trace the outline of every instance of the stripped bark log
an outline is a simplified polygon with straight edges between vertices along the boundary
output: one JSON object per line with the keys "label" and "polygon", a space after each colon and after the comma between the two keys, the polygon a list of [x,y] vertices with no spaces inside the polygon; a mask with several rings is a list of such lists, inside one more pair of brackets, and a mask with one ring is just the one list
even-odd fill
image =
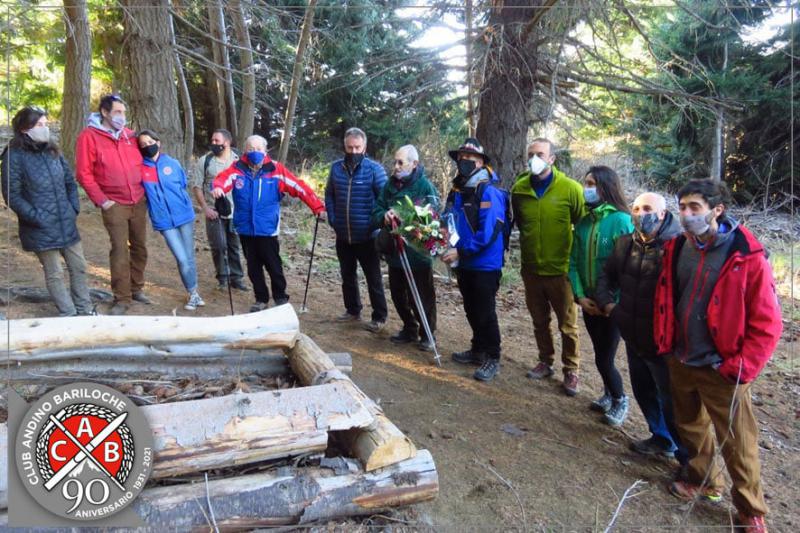
{"label": "stripped bark log", "polygon": [[131,316],[97,316],[11,320],[0,333],[0,346],[7,346],[7,356],[13,360],[28,355],[34,355],[54,350],[68,350],[101,346],[107,348],[140,344],[145,346],[175,343],[198,343],[207,342],[220,343],[228,350],[278,348],[292,347],[298,334],[299,322],[292,306],[287,304],[256,313],[221,317]]}
{"label": "stripped bark log", "polygon": [[292,368],[299,381],[305,385],[313,385],[325,383],[344,383],[368,408],[375,418],[375,423],[369,428],[348,431],[341,434],[341,439],[348,450],[361,461],[368,472],[412,458],[417,451],[414,445],[385,415],[380,407],[363,393],[350,379],[336,370],[334,364],[328,356],[314,341],[304,334],[300,334],[294,346],[286,352]]}

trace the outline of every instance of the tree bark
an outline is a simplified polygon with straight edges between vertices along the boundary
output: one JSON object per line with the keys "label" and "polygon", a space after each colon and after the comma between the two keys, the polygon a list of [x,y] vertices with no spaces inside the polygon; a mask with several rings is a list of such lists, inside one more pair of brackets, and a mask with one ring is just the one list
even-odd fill
{"label": "tree bark", "polygon": [[[208,16],[210,33],[213,38],[208,40],[212,54],[213,64],[222,66],[225,47],[221,44],[226,38],[226,33],[224,25],[224,17],[220,0],[213,0],[208,3]],[[226,105],[225,76],[222,68],[208,69],[208,79],[212,89],[212,100],[215,104],[214,111],[215,122],[214,129],[219,128],[228,129],[228,117]]]}
{"label": "tree bark", "polygon": [[244,149],[246,138],[253,134],[255,113],[255,80],[254,63],[251,42],[242,6],[240,0],[230,0],[229,7],[231,12],[236,38],[239,44],[240,70],[244,72],[242,76],[242,86],[241,107],[238,124],[238,132],[236,136],[239,148]]}
{"label": "tree bark", "polygon": [[127,69],[130,92],[127,99],[129,116],[135,129],[150,128],[160,135],[163,151],[173,155],[183,153],[183,134],[181,130],[175,78],[174,52],[170,36],[170,18],[168,0],[121,0],[123,11],[124,39],[124,55]]}
{"label": "tree bark", "polygon": [[311,30],[313,22],[317,0],[309,0],[303,21],[301,33],[296,52],[296,56],[293,68],[291,86],[284,121],[284,128],[278,158],[281,161],[286,161],[287,157],[295,113],[295,111],[305,63],[304,58],[306,48],[310,39]]}
{"label": "tree bark", "polygon": [[[194,138],[194,117],[192,101],[182,63],[177,50],[174,51],[175,70],[178,83],[181,106],[183,111],[184,127],[184,148],[182,156],[180,157],[181,163],[184,169],[188,169],[193,154]],[[170,37],[174,49],[176,43],[176,39],[173,16],[170,13]]]}
{"label": "tree bark", "polygon": [[469,137],[474,137],[476,132],[475,125],[474,92],[474,85],[472,47],[473,43],[472,37],[473,25],[473,4],[472,0],[466,0],[465,5],[465,39],[466,61],[466,78],[468,91],[467,98],[467,116]]}
{"label": "tree bark", "polygon": [[91,32],[88,17],[86,0],[72,0],[64,2],[66,34],[66,52],[64,74],[63,103],[61,117],[60,146],[68,162],[74,167],[75,161],[75,144],[78,135],[85,125],[89,112],[91,81],[91,65],[92,57]]}
{"label": "tree bark", "polygon": [[494,0],[489,17],[489,27],[491,39],[485,52],[488,56],[487,67],[479,99],[476,135],[492,160],[491,164],[501,178],[504,186],[509,186],[518,172],[524,169],[528,128],[532,119],[532,108],[536,83],[537,57],[538,49],[536,43],[537,31],[525,27],[536,14],[541,1],[533,2],[522,0]]}

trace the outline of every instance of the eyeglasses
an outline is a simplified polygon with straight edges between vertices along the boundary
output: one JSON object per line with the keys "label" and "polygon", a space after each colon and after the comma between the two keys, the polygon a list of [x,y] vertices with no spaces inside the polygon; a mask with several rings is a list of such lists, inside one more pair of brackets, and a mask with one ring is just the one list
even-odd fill
{"label": "eyeglasses", "polygon": [[406,164],[406,162],[402,160],[395,160],[394,163],[394,165],[405,166]]}

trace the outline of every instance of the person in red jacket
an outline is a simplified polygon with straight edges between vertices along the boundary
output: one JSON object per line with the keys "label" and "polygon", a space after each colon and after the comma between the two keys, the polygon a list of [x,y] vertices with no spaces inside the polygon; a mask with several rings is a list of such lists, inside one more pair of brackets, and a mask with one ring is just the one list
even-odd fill
{"label": "person in red jacket", "polygon": [[147,207],[141,175],[142,157],[133,131],[125,127],[126,119],[126,106],[123,100],[116,95],[106,95],[100,101],[98,112],[90,115],[87,126],[78,137],[76,145],[76,178],[95,205],[102,209],[103,222],[111,240],[110,269],[112,291],[115,299],[109,314],[116,315],[126,314],[132,300],[147,304],[152,303],[144,293],[144,275],[147,259],[146,236]]}
{"label": "person in red jacket", "polygon": [[781,314],[771,270],[764,246],[746,229],[726,213],[730,195],[724,183],[705,179],[690,180],[678,193],[681,224],[685,233],[665,243],[662,271],[656,288],[654,318],[654,335],[659,354],[668,356],[675,423],[682,443],[686,446],[688,461],[685,477],[672,483],[669,491],[680,499],[719,501],[722,495],[723,475],[715,461],[715,446],[712,425],[733,484],[732,501],[738,512],[738,522],[757,531],[766,531],[764,516],[767,512],[761,483],[758,450],[758,425],[751,405],[750,386],[772,355],[782,332]]}

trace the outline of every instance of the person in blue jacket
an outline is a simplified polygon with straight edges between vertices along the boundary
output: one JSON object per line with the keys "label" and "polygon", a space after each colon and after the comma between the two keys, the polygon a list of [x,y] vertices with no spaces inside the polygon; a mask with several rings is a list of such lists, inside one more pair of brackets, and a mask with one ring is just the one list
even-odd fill
{"label": "person in blue jacket", "polygon": [[379,255],[375,250],[374,238],[372,234],[371,219],[372,210],[387,181],[387,175],[382,166],[366,156],[367,136],[360,128],[349,128],[345,133],[344,139],[345,157],[334,162],[331,167],[325,193],[325,205],[329,223],[336,232],[336,251],[340,266],[345,312],[336,319],[340,321],[360,321],[362,306],[357,277],[357,265],[360,264],[367,283],[372,312],[371,321],[365,326],[369,330],[376,333],[384,329],[388,313],[381,272]]}
{"label": "person in blue jacket", "polygon": [[456,162],[458,170],[448,197],[445,218],[452,215],[458,235],[458,240],[453,248],[442,256],[442,260],[455,268],[468,322],[473,332],[470,349],[452,354],[453,360],[459,363],[480,365],[472,377],[481,381],[491,381],[499,371],[500,349],[501,340],[496,310],[496,294],[499,288],[504,258],[504,245],[503,230],[510,221],[506,220],[506,200],[502,192],[495,187],[493,177],[486,167],[489,161],[480,143],[475,138],[468,138],[458,149],[449,152],[450,157]]}
{"label": "person in blue jacket", "polygon": [[142,180],[147,200],[149,215],[154,229],[162,234],[178,265],[182,282],[188,293],[188,297],[184,309],[192,311],[205,304],[197,290],[197,275],[194,252],[193,224],[195,215],[192,203],[187,191],[187,177],[179,162],[160,151],[161,143],[158,135],[150,129],[142,129],[137,136],[138,145],[143,158],[142,169]]}

